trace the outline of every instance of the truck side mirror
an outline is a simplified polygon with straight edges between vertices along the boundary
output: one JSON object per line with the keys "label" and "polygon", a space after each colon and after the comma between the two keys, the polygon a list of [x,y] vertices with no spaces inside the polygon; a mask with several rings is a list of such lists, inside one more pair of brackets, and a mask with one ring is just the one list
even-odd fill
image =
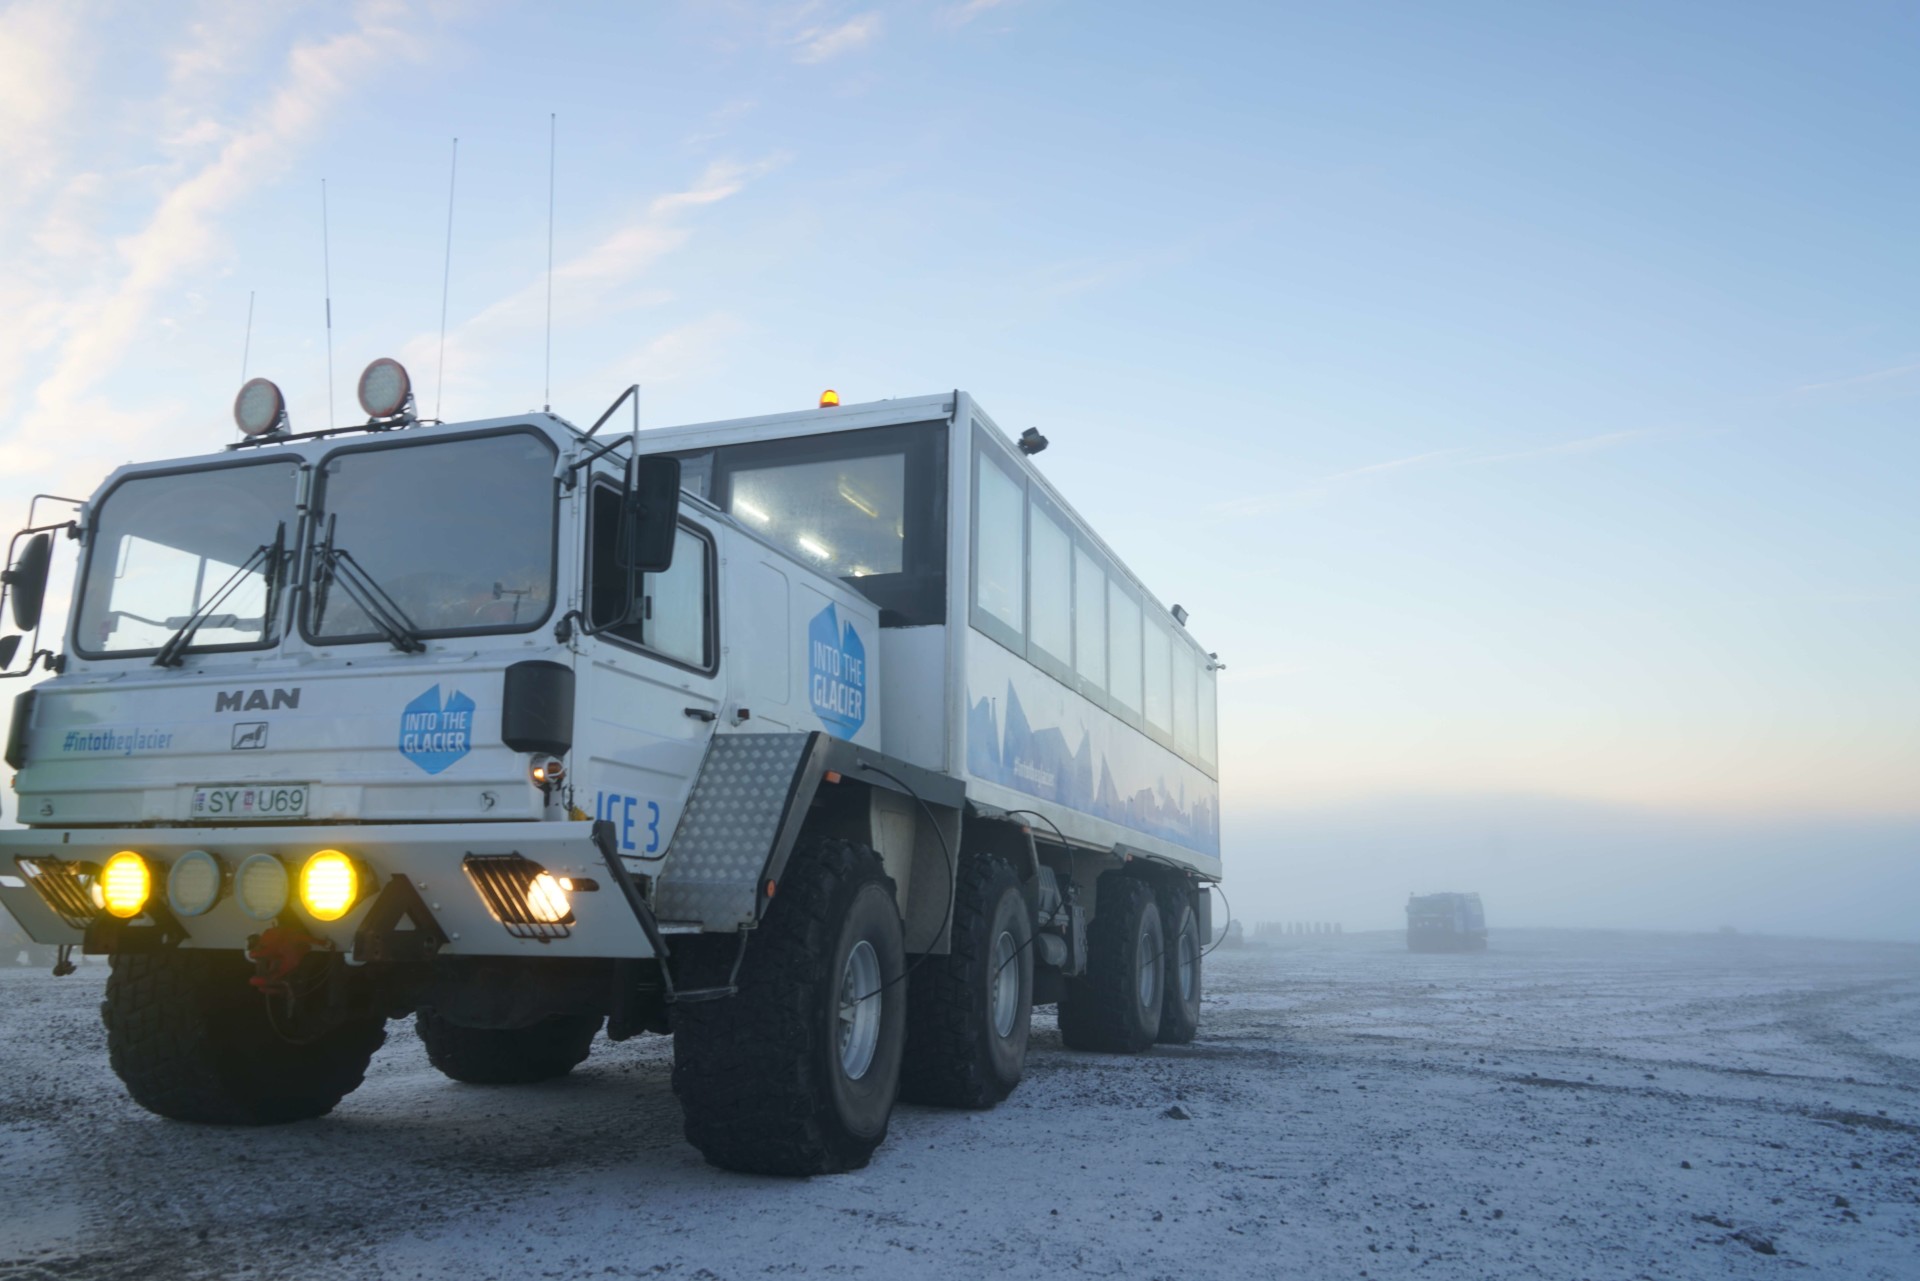
{"label": "truck side mirror", "polygon": [[23,632],[32,632],[39,624],[46,588],[52,548],[52,535],[43,531],[30,539],[15,564],[0,574],[0,582],[4,582],[10,597],[12,615],[15,626]]}
{"label": "truck side mirror", "polygon": [[677,532],[677,520],[681,488],[681,464],[679,458],[662,455],[637,457],[629,461],[623,497],[621,543],[624,565],[633,575],[662,572],[671,567]]}
{"label": "truck side mirror", "polygon": [[23,639],[21,635],[11,634],[0,638],[0,671],[4,671],[12,662]]}

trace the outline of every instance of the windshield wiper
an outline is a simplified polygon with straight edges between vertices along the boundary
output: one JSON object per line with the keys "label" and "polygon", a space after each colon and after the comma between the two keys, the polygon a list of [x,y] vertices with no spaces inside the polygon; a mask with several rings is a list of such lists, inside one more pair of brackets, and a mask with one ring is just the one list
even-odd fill
{"label": "windshield wiper", "polygon": [[391,644],[402,653],[424,652],[425,647],[419,636],[419,629],[392,598],[347,551],[334,545],[335,517],[329,517],[325,538],[318,552],[320,562],[316,576],[313,619],[316,630],[322,626],[330,583],[337,581],[350,598],[368,617]]}
{"label": "windshield wiper", "polygon": [[[259,567],[267,588],[267,603],[262,615],[264,627],[273,614],[273,603],[285,550],[286,525],[284,521],[278,523],[274,540],[255,549],[214,594],[193,611],[161,647],[154,660],[155,665],[169,667],[181,665],[197,631],[215,616],[215,611],[234,592],[249,573]],[[224,619],[236,621],[231,614]]]}

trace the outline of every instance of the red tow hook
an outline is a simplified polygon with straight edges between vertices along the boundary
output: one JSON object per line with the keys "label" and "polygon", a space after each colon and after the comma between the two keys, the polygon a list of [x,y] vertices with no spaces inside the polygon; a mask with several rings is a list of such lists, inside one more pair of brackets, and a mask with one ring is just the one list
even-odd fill
{"label": "red tow hook", "polygon": [[267,995],[291,996],[291,990],[287,980],[303,959],[314,950],[330,950],[332,945],[329,941],[312,936],[299,929],[275,925],[249,939],[246,956],[255,963],[257,972],[248,982]]}

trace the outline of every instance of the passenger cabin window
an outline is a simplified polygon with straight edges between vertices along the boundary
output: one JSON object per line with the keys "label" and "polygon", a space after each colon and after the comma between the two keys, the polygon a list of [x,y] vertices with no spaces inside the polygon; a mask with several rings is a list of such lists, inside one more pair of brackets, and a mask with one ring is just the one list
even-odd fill
{"label": "passenger cabin window", "polygon": [[946,424],[935,422],[744,443],[681,455],[683,487],[705,495],[747,527],[802,563],[845,582],[880,607],[882,627],[925,625],[946,621]]}
{"label": "passenger cabin window", "polygon": [[1142,614],[1140,600],[1117,580],[1109,584],[1110,690],[1113,701],[1127,713],[1130,719],[1138,720],[1142,713]]}
{"label": "passenger cabin window", "polygon": [[1196,688],[1198,663],[1195,651],[1182,635],[1173,638],[1173,731],[1176,750],[1189,757],[1196,756],[1198,739]]}
{"label": "passenger cabin window", "polygon": [[1024,501],[1023,484],[984,451],[977,452],[977,502],[974,517],[974,603],[979,610],[1013,634],[1016,646],[1025,629],[1023,604],[1025,572]]}
{"label": "passenger cabin window", "polygon": [[1028,606],[1030,614],[1029,644],[1031,657],[1064,678],[1071,670],[1073,651],[1073,543],[1065,525],[1036,500],[1029,504],[1029,525],[1031,544]]}
{"label": "passenger cabin window", "polygon": [[[602,633],[691,668],[709,671],[714,665],[715,647],[713,609],[712,545],[707,537],[683,524],[677,532],[673,562],[666,572],[641,576],[642,620],[609,628]],[[626,599],[624,568],[618,564],[619,490],[602,484],[593,491],[590,516],[592,531],[588,557],[590,618],[596,630],[618,617]]]}
{"label": "passenger cabin window", "polygon": [[1167,622],[1159,618],[1151,618],[1145,627],[1144,662],[1144,715],[1149,726],[1165,737],[1172,734],[1171,643]]}
{"label": "passenger cabin window", "polygon": [[1107,631],[1106,619],[1107,579],[1100,561],[1083,548],[1076,547],[1074,552],[1075,668],[1083,683],[1094,691],[1106,689],[1106,653]]}
{"label": "passenger cabin window", "polygon": [[1217,760],[1217,713],[1216,702],[1217,684],[1211,660],[1201,662],[1198,676],[1199,718],[1199,736],[1198,753],[1201,763],[1210,770],[1215,767]]}

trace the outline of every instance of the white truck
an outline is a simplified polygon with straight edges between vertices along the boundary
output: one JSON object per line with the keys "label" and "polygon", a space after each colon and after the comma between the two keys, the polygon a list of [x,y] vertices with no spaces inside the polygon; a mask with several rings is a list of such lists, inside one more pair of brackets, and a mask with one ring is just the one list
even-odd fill
{"label": "white truck", "polygon": [[[112,958],[104,1011],[110,1062],[138,1104],[180,1121],[258,1125],[321,1116],[358,1085],[389,1019],[412,1015],[433,1065],[460,1082],[528,1083],[569,1073],[599,1035],[670,1034],[687,1139],[721,1168],[802,1176],[861,1167],[884,1138],[896,1099],[990,1108],[1021,1079],[1033,1005],[1055,1004],[1068,1047],[1129,1053],[1196,1035],[1210,884],[1220,878],[1214,662],[1033,467],[1037,431],[1011,442],[963,392],[640,432],[632,388],[586,432],[547,412],[461,423],[418,422],[403,368],[381,359],[361,377],[364,427],[294,433],[274,384],[252,380],[235,401],[241,438],[208,455],[121,467],[66,521],[28,526],[9,547],[4,589],[16,629],[0,643],[6,674],[52,673],[15,699],[6,746],[22,830],[0,832],[0,900],[36,942]],[[65,634],[43,650],[38,631],[51,558],[71,542],[79,560]],[[600,431],[631,399],[635,431]]]}

